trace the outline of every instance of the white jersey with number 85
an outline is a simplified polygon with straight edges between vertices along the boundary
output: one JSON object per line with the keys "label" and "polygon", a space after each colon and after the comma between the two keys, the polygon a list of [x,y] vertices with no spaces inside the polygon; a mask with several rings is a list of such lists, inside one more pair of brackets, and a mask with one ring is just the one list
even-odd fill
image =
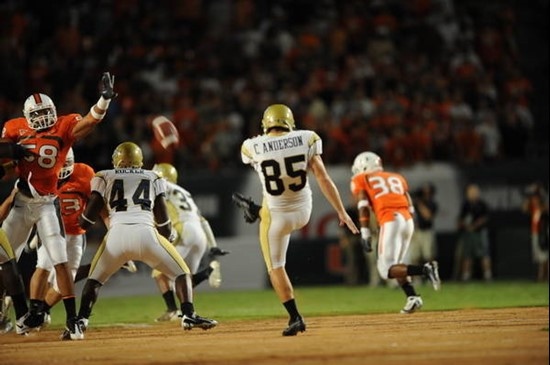
{"label": "white jersey with number 85", "polygon": [[270,210],[291,211],[306,204],[311,204],[311,190],[308,183],[307,174],[310,159],[314,156],[322,154],[322,142],[320,138],[315,132],[307,130],[297,130],[276,136],[264,135],[245,140],[240,151],[244,164],[251,164],[259,175],[263,188],[265,202]]}

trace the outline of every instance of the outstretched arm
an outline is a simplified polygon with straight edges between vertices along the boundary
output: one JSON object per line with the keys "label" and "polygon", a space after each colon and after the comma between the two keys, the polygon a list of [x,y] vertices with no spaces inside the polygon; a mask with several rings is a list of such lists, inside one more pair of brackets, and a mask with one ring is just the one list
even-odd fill
{"label": "outstretched arm", "polygon": [[104,117],[108,108],[110,101],[118,95],[114,90],[114,75],[112,76],[107,72],[105,72],[102,77],[101,96],[97,103],[91,108],[89,113],[74,126],[72,131],[73,135],[76,140],[81,139],[91,132],[91,131]]}
{"label": "outstretched arm", "polygon": [[323,194],[339,215],[340,226],[346,225],[350,231],[356,234],[360,232],[351,218],[349,217],[341,200],[340,195],[334,183],[328,174],[321,158],[319,155],[315,155],[310,159],[311,168],[317,180]]}

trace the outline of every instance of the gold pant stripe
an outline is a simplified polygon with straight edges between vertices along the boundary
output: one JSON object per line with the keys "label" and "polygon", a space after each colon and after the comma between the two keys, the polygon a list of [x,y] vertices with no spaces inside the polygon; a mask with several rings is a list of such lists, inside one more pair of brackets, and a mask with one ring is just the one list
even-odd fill
{"label": "gold pant stripe", "polygon": [[187,265],[184,260],[174,247],[166,238],[155,231],[155,235],[156,234],[160,244],[174,260],[186,274],[190,274],[190,271]]}
{"label": "gold pant stripe", "polygon": [[6,253],[7,254],[9,259],[14,259],[15,257],[13,250],[6,235],[4,230],[0,228],[0,245]]}
{"label": "gold pant stripe", "polygon": [[105,235],[105,236],[102,242],[92,260],[90,270],[88,274],[88,276],[90,276],[94,270],[97,264],[105,249],[106,245],[106,243],[109,232]]}
{"label": "gold pant stripe", "polygon": [[269,239],[268,235],[271,224],[271,216],[268,208],[264,203],[260,211],[260,219],[261,217],[260,226],[260,241],[262,252],[268,271],[271,272],[272,268],[271,254],[270,250]]}

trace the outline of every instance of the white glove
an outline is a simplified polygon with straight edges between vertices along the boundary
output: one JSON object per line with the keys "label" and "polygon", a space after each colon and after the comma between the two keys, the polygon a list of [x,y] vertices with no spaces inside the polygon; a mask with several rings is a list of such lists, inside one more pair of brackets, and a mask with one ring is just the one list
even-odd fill
{"label": "white glove", "polygon": [[174,243],[178,237],[178,234],[176,230],[175,230],[173,226],[170,235],[168,239],[170,243]]}
{"label": "white glove", "polygon": [[213,269],[213,270],[209,277],[209,283],[210,287],[214,288],[218,288],[221,286],[222,280],[220,268],[220,263],[217,261],[212,261],[210,265]]}

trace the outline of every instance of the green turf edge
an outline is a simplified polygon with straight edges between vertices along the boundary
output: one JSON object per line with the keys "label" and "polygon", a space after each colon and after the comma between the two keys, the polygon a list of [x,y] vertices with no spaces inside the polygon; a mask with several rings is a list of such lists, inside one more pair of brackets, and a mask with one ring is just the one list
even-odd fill
{"label": "green turf edge", "polygon": [[[424,312],[439,312],[466,309],[485,309],[525,307],[548,307],[548,285],[528,282],[498,282],[488,284],[484,283],[462,284],[450,283],[439,294],[425,287],[420,287],[425,303]],[[337,315],[344,316],[393,313],[397,313],[403,304],[403,296],[400,290],[387,288],[377,288],[332,286],[328,287],[298,288],[296,294],[302,313],[308,317],[319,317]],[[197,293],[196,303],[199,313],[224,322],[285,318],[286,313],[270,289],[260,291],[240,291]],[[108,326],[113,323],[130,324],[156,324],[152,319],[161,313],[163,307],[161,298],[156,296],[141,296],[143,297],[101,298],[94,309],[95,314],[91,319],[92,325]],[[64,315],[62,306],[58,306],[51,312],[54,319],[53,328],[61,328]],[[114,310],[113,307],[122,308],[122,315]]]}

